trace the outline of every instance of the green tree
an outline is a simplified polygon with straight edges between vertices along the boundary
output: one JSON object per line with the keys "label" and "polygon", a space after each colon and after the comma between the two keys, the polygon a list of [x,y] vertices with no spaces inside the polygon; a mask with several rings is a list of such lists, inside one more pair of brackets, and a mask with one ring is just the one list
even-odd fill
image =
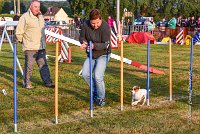
{"label": "green tree", "polygon": [[41,3],[40,6],[41,13],[44,14],[47,12],[47,7],[43,4],[45,3]]}
{"label": "green tree", "polygon": [[[183,16],[188,17],[194,15],[196,18],[200,16],[199,8],[200,6],[200,0],[120,0],[120,18],[122,17],[124,8],[127,8],[127,10],[133,12],[136,18],[140,16],[141,15],[154,17],[156,21],[160,20],[162,17],[166,16],[170,19],[172,16],[176,16],[179,14]],[[76,17],[77,15],[81,16],[81,11],[85,9],[85,16],[89,16],[88,15],[91,9],[95,7],[101,10],[103,14],[103,18],[106,19],[108,15],[112,15],[115,19],[116,15],[116,4],[117,0],[92,0],[94,1],[86,0],[69,0],[70,5],[71,5],[72,12]]]}
{"label": "green tree", "polygon": [[2,12],[0,12],[5,14],[6,13],[10,13],[10,9],[13,9],[12,6],[11,2],[7,1],[5,1],[2,8]]}
{"label": "green tree", "polygon": [[20,2],[20,11],[21,9],[20,13],[22,14],[26,12],[27,10],[25,4],[22,2]]}
{"label": "green tree", "polygon": [[0,13],[2,13],[2,9],[4,4],[4,0],[0,0]]}

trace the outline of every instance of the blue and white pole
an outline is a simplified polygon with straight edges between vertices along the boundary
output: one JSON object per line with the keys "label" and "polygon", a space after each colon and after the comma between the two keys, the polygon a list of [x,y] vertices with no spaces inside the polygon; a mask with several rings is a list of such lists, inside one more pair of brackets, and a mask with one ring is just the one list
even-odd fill
{"label": "blue and white pole", "polygon": [[146,85],[147,91],[147,104],[149,107],[149,99],[150,95],[149,95],[150,81],[150,40],[148,40],[147,47],[147,80],[146,84],[148,85]]}
{"label": "blue and white pole", "polygon": [[92,43],[93,42],[89,41],[89,57],[90,71],[90,105],[91,117],[93,117],[93,85],[92,70],[93,70],[92,65]]}
{"label": "blue and white pole", "polygon": [[17,132],[17,43],[14,43],[14,56],[13,54],[14,59],[13,63],[14,69],[13,76],[14,74],[13,78],[14,77],[13,89],[14,97],[14,132]]}
{"label": "blue and white pole", "polygon": [[193,39],[191,39],[191,43],[190,52],[190,75],[189,86],[190,94],[192,94],[192,79],[193,65]]}
{"label": "blue and white pole", "polygon": [[192,77],[193,73],[192,75],[193,71],[193,48],[194,38],[191,39],[190,52],[190,68],[189,72],[190,70],[189,75],[189,94],[188,109],[188,123],[191,124],[192,122],[192,105],[191,107],[192,103]]}

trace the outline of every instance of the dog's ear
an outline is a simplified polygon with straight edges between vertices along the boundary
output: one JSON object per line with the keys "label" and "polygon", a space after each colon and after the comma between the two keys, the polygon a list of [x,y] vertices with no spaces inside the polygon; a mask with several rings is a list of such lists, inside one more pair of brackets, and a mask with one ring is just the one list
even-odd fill
{"label": "dog's ear", "polygon": [[140,89],[140,87],[138,86],[134,86],[135,88],[133,89]]}

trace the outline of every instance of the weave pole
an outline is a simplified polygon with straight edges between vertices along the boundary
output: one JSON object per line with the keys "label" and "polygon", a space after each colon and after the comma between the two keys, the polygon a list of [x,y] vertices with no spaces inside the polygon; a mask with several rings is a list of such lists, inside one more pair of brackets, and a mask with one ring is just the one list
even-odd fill
{"label": "weave pole", "polygon": [[192,103],[192,80],[193,76],[192,78],[193,72],[193,39],[191,39],[190,55],[190,65],[189,80],[189,94],[188,109],[188,123],[191,124],[192,122],[192,105],[191,107]]}
{"label": "weave pole", "polygon": [[146,84],[148,85],[146,85],[147,91],[147,104],[149,107],[150,103],[149,105],[149,99],[150,95],[149,95],[150,81],[150,40],[148,40],[147,47],[147,80]]}
{"label": "weave pole", "polygon": [[172,53],[171,42],[171,38],[169,41],[169,91],[170,97],[170,101],[172,101]]}
{"label": "weave pole", "polygon": [[13,76],[14,74],[13,78],[14,77],[13,89],[14,99],[14,132],[17,132],[17,44],[15,41],[14,46],[14,54],[13,52],[14,59],[13,63],[14,69]]}
{"label": "weave pole", "polygon": [[190,81],[189,86],[190,84],[189,90],[190,88],[190,93],[192,93],[192,80],[193,76],[192,78],[193,73],[192,75],[193,71],[193,38],[191,41],[190,55],[190,78],[189,83]]}
{"label": "weave pole", "polygon": [[90,109],[91,117],[93,117],[93,85],[92,70],[93,70],[92,67],[92,43],[93,42],[89,41],[89,60],[90,74]]}
{"label": "weave pole", "polygon": [[121,111],[123,111],[123,41],[119,41],[122,43],[120,43],[121,47],[121,58],[120,62],[121,60],[120,69],[121,83],[121,90],[120,91],[121,97],[120,102],[121,100]]}
{"label": "weave pole", "polygon": [[58,53],[59,49],[58,51],[59,47],[59,42],[56,42],[56,51],[55,66],[55,124],[58,124]]}

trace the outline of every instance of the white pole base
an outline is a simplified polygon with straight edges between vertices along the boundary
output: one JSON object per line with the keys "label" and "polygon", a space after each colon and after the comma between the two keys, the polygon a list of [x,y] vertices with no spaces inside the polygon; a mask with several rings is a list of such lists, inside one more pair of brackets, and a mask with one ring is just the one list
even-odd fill
{"label": "white pole base", "polygon": [[17,132],[17,124],[14,124],[14,132]]}
{"label": "white pole base", "polygon": [[93,110],[90,110],[91,114],[91,117],[93,117]]}
{"label": "white pole base", "polygon": [[172,101],[172,96],[170,96],[170,101]]}
{"label": "white pole base", "polygon": [[55,116],[55,124],[58,124],[58,116]]}
{"label": "white pole base", "polygon": [[120,108],[121,110],[121,111],[125,110],[123,109],[123,105],[122,104]]}
{"label": "white pole base", "polygon": [[148,98],[147,101],[147,106],[150,106],[150,103]]}

